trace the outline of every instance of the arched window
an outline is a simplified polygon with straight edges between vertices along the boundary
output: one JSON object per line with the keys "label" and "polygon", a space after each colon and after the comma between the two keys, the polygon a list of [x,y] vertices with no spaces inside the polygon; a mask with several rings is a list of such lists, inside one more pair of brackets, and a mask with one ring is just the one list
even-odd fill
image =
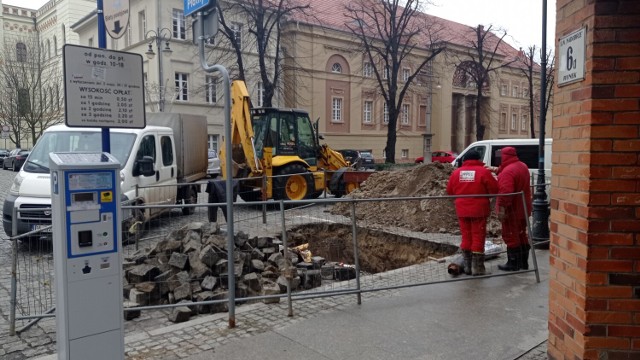
{"label": "arched window", "polygon": [[27,49],[25,44],[21,42],[20,42],[16,44],[16,60],[19,62],[26,62],[27,60]]}
{"label": "arched window", "polygon": [[334,73],[342,73],[342,66],[341,64],[336,62],[336,63],[333,64],[332,67],[331,71]]}
{"label": "arched window", "polygon": [[51,58],[51,50],[50,41],[48,38],[46,41],[46,54],[47,58]]}
{"label": "arched window", "polygon": [[54,55],[55,57],[58,53],[57,52],[57,38],[54,34],[53,41],[53,45]]}

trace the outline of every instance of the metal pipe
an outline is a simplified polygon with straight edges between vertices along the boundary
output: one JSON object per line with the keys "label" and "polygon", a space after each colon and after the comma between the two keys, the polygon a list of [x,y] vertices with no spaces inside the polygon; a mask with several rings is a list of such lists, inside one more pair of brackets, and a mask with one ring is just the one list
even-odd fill
{"label": "metal pipe", "polygon": [[[223,80],[224,94],[225,135],[226,167],[226,191],[227,213],[227,236],[228,258],[229,264],[233,265],[234,228],[233,224],[234,220],[233,209],[233,181],[231,131],[230,110],[231,112],[230,85],[230,80],[228,72],[224,66],[220,65],[208,65],[205,56],[205,40],[203,35],[198,38],[200,63],[205,72],[219,72],[222,76]],[[230,266],[228,273],[229,277],[228,281],[229,285],[229,328],[235,328],[235,279],[233,266]],[[197,13],[198,23],[201,34],[205,34],[204,25],[204,16],[201,11]]]}
{"label": "metal pipe", "polygon": [[540,278],[535,249],[533,242],[533,233],[529,219],[529,215],[527,212],[527,208],[525,200],[524,192],[522,192],[521,195],[523,207],[524,208],[525,218],[527,222],[528,235],[529,239],[530,250],[532,257],[533,266],[535,271],[536,281],[538,283],[540,283]]}
{"label": "metal pipe", "polygon": [[[11,278],[11,290],[10,307],[9,328],[9,332],[10,336],[14,336],[16,333],[15,328],[16,318],[17,296],[17,269],[18,253],[17,246],[18,248],[17,239],[12,239],[12,255]],[[17,223],[17,219],[14,215],[13,223]],[[14,212],[15,214],[15,207]]]}
{"label": "metal pipe", "polygon": [[291,260],[290,255],[289,257],[287,238],[286,228],[284,202],[280,199],[279,203],[281,218],[281,228],[283,245],[283,249],[285,260],[285,277],[287,280],[287,294],[288,316],[293,317],[291,286],[292,276],[291,272],[292,270],[289,264]]}

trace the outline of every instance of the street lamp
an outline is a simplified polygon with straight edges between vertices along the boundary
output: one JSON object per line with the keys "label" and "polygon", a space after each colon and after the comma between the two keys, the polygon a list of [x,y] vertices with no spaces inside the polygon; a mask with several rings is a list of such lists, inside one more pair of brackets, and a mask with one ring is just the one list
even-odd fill
{"label": "street lamp", "polygon": [[546,107],[545,101],[546,97],[547,79],[546,73],[547,69],[546,51],[547,25],[547,0],[542,0],[543,9],[542,10],[542,36],[541,59],[540,119],[539,138],[539,147],[538,176],[533,198],[533,202],[532,217],[533,221],[532,226],[532,241],[542,243],[537,247],[542,248],[548,248],[548,241],[550,237],[548,224],[549,214],[549,204],[545,190],[544,150],[545,140]]}
{"label": "street lamp", "polygon": [[[172,31],[167,28],[159,28],[156,30],[149,30],[145,35],[145,40],[151,39],[148,45],[148,49],[145,53],[148,59],[152,60],[156,54],[153,49],[153,40],[155,40],[157,51],[161,52],[158,57],[158,72],[159,78],[158,82],[159,86],[159,111],[163,113],[165,98],[164,100],[163,81],[163,67],[162,63],[163,55],[171,56],[172,52],[169,43],[172,38]],[[165,42],[164,48],[162,48],[162,43]]]}

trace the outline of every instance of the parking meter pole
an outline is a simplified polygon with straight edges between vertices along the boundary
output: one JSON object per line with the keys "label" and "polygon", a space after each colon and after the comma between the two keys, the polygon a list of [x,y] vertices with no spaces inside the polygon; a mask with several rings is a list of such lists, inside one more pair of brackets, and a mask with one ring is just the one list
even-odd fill
{"label": "parking meter pole", "polygon": [[[106,49],[106,31],[103,8],[104,10],[103,0],[97,0],[98,29],[98,44],[100,49]],[[110,137],[109,128],[102,128],[102,151],[105,152],[110,153]]]}

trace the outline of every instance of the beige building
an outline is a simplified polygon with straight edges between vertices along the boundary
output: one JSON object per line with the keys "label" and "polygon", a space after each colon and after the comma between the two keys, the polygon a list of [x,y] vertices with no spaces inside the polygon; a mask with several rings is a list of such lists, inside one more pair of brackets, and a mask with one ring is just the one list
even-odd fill
{"label": "beige building", "polygon": [[[184,16],[184,0],[130,0],[130,22],[126,33],[119,39],[112,39],[107,34],[107,48],[141,54],[143,59],[147,111],[154,112],[159,111],[161,106],[163,111],[205,115],[208,120],[209,149],[217,149],[221,136],[224,132],[223,94],[223,89],[217,74],[206,73],[202,69],[197,46],[193,43],[192,18]],[[246,83],[254,104],[260,105],[261,84],[257,79],[257,59],[249,37],[246,20],[231,18],[245,51],[245,65],[248,70]],[[230,51],[229,45],[220,40],[223,35],[219,34],[205,46],[208,65],[219,63],[228,68],[232,80],[235,75],[234,67],[236,62]],[[80,45],[98,47],[97,15],[94,10],[74,24],[71,29],[78,34]],[[146,54],[150,49],[155,53],[151,59]],[[279,105],[279,95],[273,101]],[[163,51],[168,45],[170,52]]]}
{"label": "beige building", "polygon": [[[0,38],[2,42],[4,51],[15,51],[17,54],[4,54],[4,58],[26,63],[25,59],[40,58],[45,62],[40,66],[47,71],[43,75],[42,87],[44,97],[57,104],[62,104],[63,91],[61,82],[62,74],[62,46],[66,43],[78,43],[78,35],[69,30],[71,25],[95,7],[95,0],[51,0],[38,9],[30,9],[4,4],[0,1],[2,12],[0,16]],[[20,135],[22,148],[28,148],[33,145],[31,135],[24,131]],[[49,105],[48,108],[54,110],[52,116],[56,117],[56,121],[62,121],[61,112],[58,105]],[[17,121],[10,125],[17,125]]]}
{"label": "beige building", "polygon": [[[286,81],[294,85],[295,93],[288,93],[285,99],[286,106],[308,109],[312,117],[320,119],[320,131],[333,148],[371,149],[378,161],[383,161],[386,142],[388,117],[384,100],[380,95],[358,40],[344,25],[353,20],[345,16],[345,0],[327,0],[313,6],[317,8],[312,21],[294,21],[287,25],[288,46],[284,51],[288,60]],[[476,86],[458,70],[459,66],[470,59],[470,38],[475,36],[475,28],[427,15],[423,16],[440,27],[441,41],[446,43],[446,51],[438,55],[423,77],[419,77],[404,99],[397,129],[396,162],[413,162],[416,157],[422,156],[425,146],[425,134],[432,134],[431,150],[447,150],[460,151],[476,139],[474,106],[477,96]],[[524,55],[504,42],[499,48],[496,57],[497,64],[510,64],[492,73],[483,93],[485,103],[484,122],[486,126],[485,139],[508,138],[530,138],[528,81],[522,71],[522,62],[516,58]],[[414,56],[402,64],[410,72],[412,65],[430,53],[426,47],[416,49]],[[536,67],[535,88],[539,87],[539,71]],[[535,119],[539,119],[539,108],[535,108]],[[551,116],[548,116],[547,128],[549,133]],[[496,40],[496,35],[489,35],[488,39]],[[539,127],[536,122],[535,133],[537,137]]]}
{"label": "beige building", "polygon": [[[314,120],[319,118],[319,128],[327,143],[334,148],[370,149],[378,161],[383,161],[386,142],[388,117],[384,103],[356,37],[345,29],[344,0],[327,0],[320,3],[312,2],[313,17],[306,21],[290,21],[284,25],[283,44],[280,50],[284,60],[281,90],[273,100],[276,105],[306,109]],[[200,64],[198,51],[192,40],[192,19],[184,16],[182,0],[130,0],[130,24],[124,36],[116,40],[107,36],[107,48],[143,54],[147,111],[167,111],[206,115],[208,119],[209,147],[216,150],[223,130],[222,89],[216,74],[204,73]],[[402,106],[397,131],[396,162],[410,162],[424,153],[426,138],[430,139],[431,150],[461,150],[475,139],[475,112],[476,90],[457,70],[469,48],[467,38],[474,33],[475,28],[424,14],[429,21],[437,22],[442,28],[442,40],[447,50],[436,57],[431,66],[412,84]],[[62,44],[69,43],[98,47],[96,2],[85,0],[52,0],[37,11],[3,6],[2,29],[16,29],[19,22],[23,29],[33,28],[33,15],[42,39],[41,46],[53,59],[60,59]],[[530,137],[527,83],[519,65],[514,63],[493,73],[483,93],[486,104],[486,138]],[[230,19],[246,46],[242,49],[247,59],[247,85],[255,106],[260,106],[262,89],[257,70],[257,57],[249,39],[247,19],[231,15]],[[229,46],[220,41],[220,34],[206,46],[208,64],[220,63],[229,69],[233,78],[236,63]],[[402,66],[401,77],[430,52],[426,48],[418,48]],[[499,48],[498,62],[510,62],[518,56],[518,51],[505,43]],[[168,43],[171,52],[163,52]],[[146,56],[150,49],[154,55],[150,58]]]}

